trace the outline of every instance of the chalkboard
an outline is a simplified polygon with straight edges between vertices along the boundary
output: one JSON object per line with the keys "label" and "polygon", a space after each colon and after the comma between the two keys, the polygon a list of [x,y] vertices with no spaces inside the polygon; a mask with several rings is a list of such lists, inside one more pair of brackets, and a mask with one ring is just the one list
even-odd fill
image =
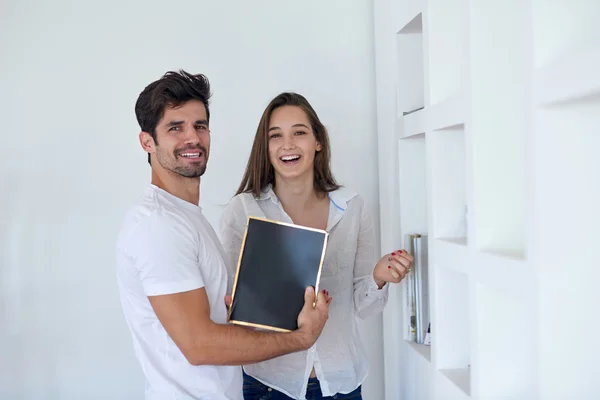
{"label": "chalkboard", "polygon": [[318,293],[320,276],[327,243],[328,235],[326,231],[255,217],[249,217],[241,248],[236,274],[233,285],[232,302],[229,312],[229,322],[236,324],[277,331],[288,332],[298,328],[297,318],[304,304],[305,287],[313,286]]}

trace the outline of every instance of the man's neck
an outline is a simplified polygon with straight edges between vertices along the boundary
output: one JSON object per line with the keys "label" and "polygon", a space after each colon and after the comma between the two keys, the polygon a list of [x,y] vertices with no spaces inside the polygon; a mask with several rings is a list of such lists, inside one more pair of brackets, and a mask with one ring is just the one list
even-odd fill
{"label": "man's neck", "polygon": [[154,169],[152,171],[152,178],[151,183],[171,194],[194,205],[199,205],[200,187],[200,178],[186,178],[167,171],[158,171]]}
{"label": "man's neck", "polygon": [[305,177],[299,177],[298,179],[288,180],[278,177],[275,178],[276,184],[275,183],[274,191],[278,198],[286,209],[301,211],[309,207],[319,200],[314,185],[314,180],[312,175]]}

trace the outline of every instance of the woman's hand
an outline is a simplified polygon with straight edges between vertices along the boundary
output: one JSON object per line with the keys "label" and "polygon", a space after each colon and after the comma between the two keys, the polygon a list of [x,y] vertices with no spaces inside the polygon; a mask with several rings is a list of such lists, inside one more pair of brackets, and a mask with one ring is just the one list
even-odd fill
{"label": "woman's hand", "polygon": [[382,257],[376,265],[373,272],[373,276],[376,283],[380,289],[388,282],[397,283],[399,282],[409,273],[411,265],[415,258],[409,254],[404,250],[398,250]]}

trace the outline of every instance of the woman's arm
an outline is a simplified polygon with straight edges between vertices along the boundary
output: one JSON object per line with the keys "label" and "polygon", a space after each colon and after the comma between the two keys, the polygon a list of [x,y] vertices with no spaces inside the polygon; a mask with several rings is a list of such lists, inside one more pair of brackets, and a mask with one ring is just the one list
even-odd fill
{"label": "woman's arm", "polygon": [[354,298],[355,310],[358,316],[363,319],[374,314],[381,312],[387,304],[389,288],[389,283],[399,283],[406,275],[412,262],[412,256],[408,255],[406,251],[399,250],[385,256],[378,260],[374,227],[371,216],[363,203],[354,268]]}
{"label": "woman's arm", "polygon": [[354,263],[354,305],[356,314],[363,319],[382,311],[387,303],[388,297],[388,285],[384,285],[380,288],[376,282],[373,275],[374,267],[378,258],[376,248],[376,238],[373,221],[364,203],[362,206],[361,218],[357,246]]}

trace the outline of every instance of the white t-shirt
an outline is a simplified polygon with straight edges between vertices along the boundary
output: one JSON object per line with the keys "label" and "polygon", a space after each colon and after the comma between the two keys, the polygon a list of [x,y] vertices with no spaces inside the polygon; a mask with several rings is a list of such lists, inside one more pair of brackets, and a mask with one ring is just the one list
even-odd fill
{"label": "white t-shirt", "polygon": [[153,310],[147,296],[177,293],[205,287],[210,306],[210,318],[217,323],[226,323],[227,311],[224,302],[228,280],[223,248],[215,232],[202,213],[201,208],[170,194],[154,185],[150,185],[140,203],[131,209],[127,214],[117,241],[117,276],[123,311],[133,339],[134,349],[146,379],[145,400],[199,400],[242,400],[242,385],[241,366],[195,366],[190,364],[163,327]]}

